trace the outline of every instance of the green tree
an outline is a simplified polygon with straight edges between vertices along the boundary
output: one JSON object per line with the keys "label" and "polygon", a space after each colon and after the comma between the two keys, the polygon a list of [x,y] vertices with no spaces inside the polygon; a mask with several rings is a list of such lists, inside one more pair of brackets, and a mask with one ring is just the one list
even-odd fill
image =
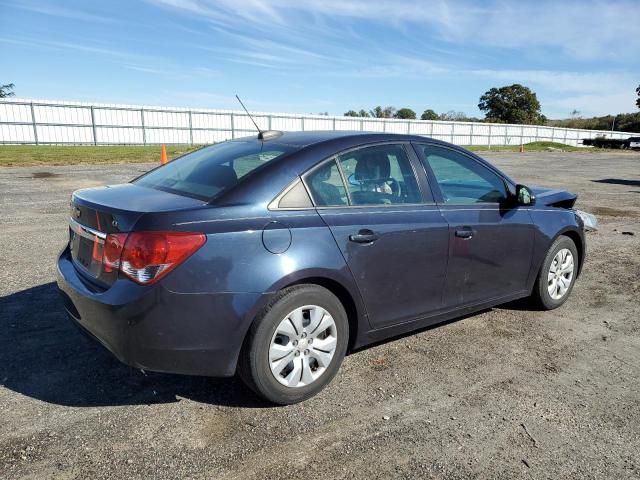
{"label": "green tree", "polygon": [[416,112],[409,108],[404,107],[406,108],[401,108],[395,112],[394,117],[394,118],[403,119],[416,119]]}
{"label": "green tree", "polygon": [[353,110],[350,110],[344,113],[344,116],[353,117],[370,117],[370,116],[369,112],[368,112],[363,109],[361,109],[361,110],[357,112]]}
{"label": "green tree", "polygon": [[395,107],[389,106],[385,107],[384,110],[381,106],[377,106],[369,112],[371,117],[378,118],[393,118],[396,111]]}
{"label": "green tree", "polygon": [[369,111],[371,117],[378,118],[383,118],[384,116],[384,111],[382,107],[380,105]]}
{"label": "green tree", "polygon": [[640,85],[639,85],[636,90],[636,92],[639,98],[636,100],[636,104],[640,109]]}
{"label": "green tree", "polygon": [[421,120],[438,120],[439,118],[438,114],[433,110],[432,109],[428,109],[423,112],[421,116]]}
{"label": "green tree", "polygon": [[480,97],[478,107],[481,111],[485,112],[486,120],[493,122],[519,124],[542,124],[546,119],[540,112],[540,104],[535,93],[531,91],[528,87],[518,84],[512,85],[499,88],[492,88]]}
{"label": "green tree", "polygon": [[14,96],[13,88],[14,90],[14,85],[13,83],[9,83],[9,84],[0,85],[0,98],[1,98],[9,97]]}

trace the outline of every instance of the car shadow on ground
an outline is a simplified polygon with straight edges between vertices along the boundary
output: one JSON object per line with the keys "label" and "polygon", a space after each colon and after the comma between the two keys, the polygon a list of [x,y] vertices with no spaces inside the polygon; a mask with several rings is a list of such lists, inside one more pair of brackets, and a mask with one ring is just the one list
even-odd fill
{"label": "car shadow on ground", "polygon": [[203,403],[254,408],[262,408],[272,406],[261,400],[236,378],[223,379],[151,373],[146,374],[122,364],[99,344],[83,335],[66,316],[55,283],[51,282],[0,298],[0,385],[19,393],[43,401],[60,405],[80,407],[149,404],[177,402],[182,397]]}
{"label": "car shadow on ground", "polygon": [[609,184],[622,185],[629,186],[640,187],[640,180],[617,179],[613,178],[606,178],[608,179],[592,180],[592,182]]}
{"label": "car shadow on ground", "polygon": [[[0,298],[0,384],[18,393],[46,402],[67,406],[84,407],[150,404],[178,402],[181,397],[202,403],[251,408],[268,408],[274,406],[260,399],[237,378],[222,379],[155,373],[144,373],[121,363],[103,347],[82,333],[66,316],[55,283],[51,282]],[[491,309],[481,311],[400,335],[357,349],[354,353],[483,313]],[[527,299],[505,304],[499,308],[522,310],[532,309]]]}

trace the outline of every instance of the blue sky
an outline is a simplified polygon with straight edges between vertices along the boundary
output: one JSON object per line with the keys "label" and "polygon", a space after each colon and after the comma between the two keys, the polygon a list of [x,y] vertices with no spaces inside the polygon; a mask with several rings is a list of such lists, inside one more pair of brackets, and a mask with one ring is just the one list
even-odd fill
{"label": "blue sky", "polygon": [[124,0],[98,1],[0,0],[0,83],[15,82],[17,97],[30,98],[238,109],[233,94],[238,93],[253,111],[341,114],[347,110],[389,105],[412,108],[419,114],[428,107],[440,112],[453,110],[479,116],[478,97],[489,88],[519,82],[536,91],[544,113],[551,118],[567,117],[575,108],[584,116],[635,111],[635,89],[640,83],[640,1],[543,1],[295,0]]}

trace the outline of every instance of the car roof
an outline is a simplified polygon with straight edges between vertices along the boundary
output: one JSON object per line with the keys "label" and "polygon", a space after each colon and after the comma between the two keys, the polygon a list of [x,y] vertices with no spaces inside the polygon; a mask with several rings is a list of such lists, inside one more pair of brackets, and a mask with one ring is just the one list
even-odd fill
{"label": "car roof", "polygon": [[[424,141],[427,137],[416,135],[363,131],[339,131],[330,130],[326,131],[309,131],[287,132],[278,132],[278,135],[270,139],[264,140],[265,144],[280,144],[301,149],[313,145],[326,142],[337,141],[341,143],[348,143],[350,139],[354,145],[378,141],[408,141],[412,140],[419,141]],[[236,139],[232,141],[261,141],[255,136],[249,136]],[[430,142],[447,144],[434,139],[429,138]]]}

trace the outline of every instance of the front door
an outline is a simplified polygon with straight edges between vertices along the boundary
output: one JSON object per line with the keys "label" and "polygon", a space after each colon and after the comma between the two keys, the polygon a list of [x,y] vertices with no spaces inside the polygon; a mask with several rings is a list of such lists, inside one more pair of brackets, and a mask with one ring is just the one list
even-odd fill
{"label": "front door", "polygon": [[366,306],[371,326],[377,328],[402,323],[439,310],[442,305],[442,296],[446,270],[448,246],[448,225],[430,195],[419,188],[408,152],[410,145],[396,144],[385,144],[365,147],[342,154],[311,172],[305,179],[314,199],[318,212],[329,227],[353,275]]}
{"label": "front door", "polygon": [[524,292],[526,288],[530,269],[534,242],[534,231],[528,207],[517,206],[510,200],[507,184],[499,174],[474,158],[458,150],[436,145],[416,145],[419,154],[426,165],[431,181],[437,184],[440,194],[439,202],[442,213],[449,225],[449,262],[445,290],[444,307],[454,308],[459,306],[476,304]]}

